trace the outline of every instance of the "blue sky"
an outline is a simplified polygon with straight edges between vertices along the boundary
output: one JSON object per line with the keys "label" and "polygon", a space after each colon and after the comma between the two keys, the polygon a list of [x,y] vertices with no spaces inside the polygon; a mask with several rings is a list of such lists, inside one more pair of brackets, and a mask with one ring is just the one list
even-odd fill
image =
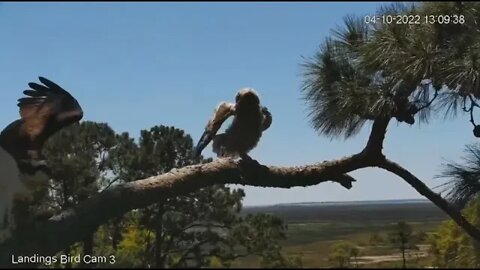
{"label": "blue sky", "polygon": [[[251,155],[261,163],[271,165],[302,165],[341,157],[361,150],[367,138],[369,125],[356,137],[346,141],[341,138],[333,140],[319,135],[311,128],[300,90],[303,57],[312,56],[331,29],[341,24],[343,15],[352,14],[373,14],[382,2],[254,3],[83,3],[0,3],[0,101],[0,128],[19,117],[16,102],[29,82],[44,76],[62,85],[76,96],[85,111],[84,120],[107,122],[118,132],[126,131],[137,137],[140,130],[156,125],[173,125],[186,131],[197,141],[213,111],[220,101],[233,101],[237,90],[242,87],[253,87],[260,93],[261,101],[273,113],[273,123]],[[392,122],[388,130],[385,148],[386,155],[406,167],[432,187],[441,182],[435,178],[444,160],[459,160],[465,144],[473,142],[472,128],[466,115],[459,114],[458,119],[446,121],[435,119],[427,126],[409,126]],[[313,187],[285,189],[271,189],[246,187],[245,205],[253,205],[313,201],[340,201],[421,198],[411,186],[395,176],[375,168],[369,168],[350,173],[359,180],[350,191],[332,183],[326,183]],[[212,156],[210,145],[205,152],[206,156]]]}

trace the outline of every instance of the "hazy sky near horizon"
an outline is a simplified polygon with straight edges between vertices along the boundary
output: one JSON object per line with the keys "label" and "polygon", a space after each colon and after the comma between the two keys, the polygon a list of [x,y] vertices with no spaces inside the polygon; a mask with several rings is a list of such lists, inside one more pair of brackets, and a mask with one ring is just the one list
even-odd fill
{"label": "hazy sky near horizon", "polygon": [[[107,122],[118,132],[127,131],[137,138],[141,129],[147,129],[155,125],[172,125],[189,133],[196,143],[213,111],[220,101],[233,101],[237,90],[242,87],[253,87],[260,93],[261,101],[273,113],[273,123],[251,155],[261,163],[269,165],[302,165],[337,158],[358,152],[365,144],[370,126],[366,126],[360,134],[346,141],[342,138],[333,140],[317,134],[310,125],[301,91],[303,57],[311,57],[331,30],[342,23],[342,17],[348,14],[373,15],[382,2],[253,3],[164,3],[160,2],[74,3],[13,3],[0,3],[0,102],[0,128],[18,118],[17,100],[30,81],[37,81],[39,76],[45,76],[69,90],[80,102],[85,112],[84,120]],[[465,145],[474,141],[468,117],[460,113],[455,120],[433,119],[429,125],[410,126],[391,121],[385,143],[385,155],[407,168],[431,187],[442,182],[435,178],[445,160],[459,160]],[[341,201],[422,198],[417,192],[400,178],[375,168],[369,168],[350,173],[358,180],[350,191],[334,183],[324,183],[313,187],[285,189],[243,187],[246,192],[245,205],[256,205],[312,201]],[[205,152],[205,156],[212,156],[210,145]]]}

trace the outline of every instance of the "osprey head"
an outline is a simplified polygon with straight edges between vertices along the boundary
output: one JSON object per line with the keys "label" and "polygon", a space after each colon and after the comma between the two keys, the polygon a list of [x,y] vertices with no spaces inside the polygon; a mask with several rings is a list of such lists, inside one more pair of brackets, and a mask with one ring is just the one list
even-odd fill
{"label": "osprey head", "polygon": [[255,105],[259,105],[260,103],[259,96],[257,92],[252,88],[243,88],[238,91],[238,92],[235,99],[237,104],[249,103],[250,104]]}

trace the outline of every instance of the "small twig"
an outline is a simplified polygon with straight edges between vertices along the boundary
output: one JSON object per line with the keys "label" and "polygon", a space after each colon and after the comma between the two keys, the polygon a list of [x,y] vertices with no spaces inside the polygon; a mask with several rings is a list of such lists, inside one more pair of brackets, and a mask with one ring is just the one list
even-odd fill
{"label": "small twig", "polygon": [[475,128],[476,124],[474,120],[473,113],[474,106],[475,107],[480,107],[473,99],[471,95],[468,95],[469,98],[471,103],[470,104],[470,108],[467,109],[466,102],[466,95],[463,99],[463,106],[462,110],[467,113],[470,113],[470,121],[473,125]]}
{"label": "small twig", "polygon": [[475,107],[479,107],[478,104],[477,105],[470,94],[469,97],[469,98],[471,102],[470,111],[469,109],[470,113],[470,121],[473,125],[474,127],[476,126],[473,115],[473,108]]}
{"label": "small twig", "polygon": [[428,102],[422,106],[417,109],[414,114],[415,114],[424,109],[431,106],[431,105],[436,98],[437,98],[438,94],[438,89],[434,88],[435,90],[435,92],[433,98]]}
{"label": "small twig", "polygon": [[474,128],[476,125],[474,121],[473,114],[473,105],[470,110],[470,122],[473,124]]}
{"label": "small twig", "polygon": [[473,106],[478,107],[480,108],[480,105],[474,101],[473,97],[471,96],[473,95],[469,95],[470,101],[471,101]]}
{"label": "small twig", "polygon": [[113,184],[119,180],[120,180],[120,177],[116,177],[110,181],[106,186],[106,187],[101,190],[100,192],[104,192],[106,190]]}
{"label": "small twig", "polygon": [[58,191],[60,190],[60,188],[55,186],[56,185],[51,184],[47,184],[47,187],[53,190]]}
{"label": "small twig", "polygon": [[469,112],[470,110],[471,109],[467,109],[466,106],[466,96],[464,96],[463,99],[463,108],[462,108],[464,112]]}

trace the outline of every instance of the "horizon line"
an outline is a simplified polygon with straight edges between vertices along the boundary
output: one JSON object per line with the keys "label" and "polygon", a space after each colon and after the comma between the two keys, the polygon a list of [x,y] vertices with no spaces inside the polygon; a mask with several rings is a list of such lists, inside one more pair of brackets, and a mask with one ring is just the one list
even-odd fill
{"label": "horizon line", "polygon": [[358,200],[336,201],[314,201],[300,202],[282,203],[268,204],[248,205],[244,205],[243,208],[254,207],[265,207],[280,206],[291,205],[312,204],[325,204],[346,203],[355,203],[376,202],[397,201],[419,201],[430,202],[430,200],[423,198],[414,198],[410,199],[390,199],[368,200]]}

